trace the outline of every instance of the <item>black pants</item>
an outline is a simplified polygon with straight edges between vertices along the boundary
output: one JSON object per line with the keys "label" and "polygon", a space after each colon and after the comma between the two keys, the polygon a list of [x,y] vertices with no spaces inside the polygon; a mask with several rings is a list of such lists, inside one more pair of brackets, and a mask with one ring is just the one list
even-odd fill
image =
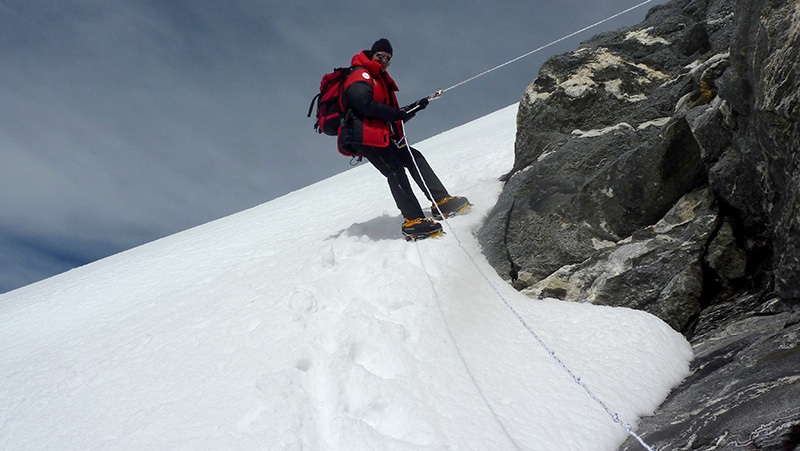
{"label": "black pants", "polygon": [[[394,144],[386,148],[359,146],[358,152],[362,155],[386,177],[393,197],[404,218],[410,219],[421,218],[425,216],[413,192],[408,178],[405,171],[407,169],[428,200],[439,200],[450,195],[447,191],[422,154],[412,147],[410,149],[414,156],[413,161],[407,145],[400,148]],[[425,186],[429,189],[435,199],[431,199]],[[414,160],[419,168],[418,173],[415,166]]]}

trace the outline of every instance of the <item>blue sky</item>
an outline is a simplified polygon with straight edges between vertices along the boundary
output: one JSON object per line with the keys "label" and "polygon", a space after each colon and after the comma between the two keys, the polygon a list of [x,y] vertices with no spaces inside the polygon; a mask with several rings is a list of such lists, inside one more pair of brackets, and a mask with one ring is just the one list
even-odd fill
{"label": "blue sky", "polygon": [[[0,0],[0,233],[0,292],[4,292],[123,250],[259,204],[348,169],[350,161],[335,151],[335,139],[315,134],[306,113],[324,72],[349,63],[351,56],[382,36],[391,40],[395,52],[390,71],[400,86],[399,100],[404,104],[456,83],[641,2],[628,0],[538,0],[494,2],[369,1],[335,2],[124,0]],[[407,126],[412,143],[517,102],[547,56],[576,49],[580,42],[599,32],[641,22],[648,8],[665,1],[659,0],[446,93]]]}

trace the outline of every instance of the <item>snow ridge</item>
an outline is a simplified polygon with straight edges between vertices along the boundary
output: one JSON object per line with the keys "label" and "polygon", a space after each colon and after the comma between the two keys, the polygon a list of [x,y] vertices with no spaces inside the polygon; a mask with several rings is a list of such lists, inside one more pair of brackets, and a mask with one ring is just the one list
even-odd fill
{"label": "snow ridge", "polygon": [[[617,449],[627,434],[565,374],[512,317],[456,243],[453,234],[409,245],[399,235],[400,220],[381,175],[364,165],[255,208],[188,230],[0,296],[0,449],[132,449],[197,448],[230,449]],[[594,392],[629,422],[651,413],[688,371],[691,350],[683,338],[655,317],[638,311],[545,299],[533,301],[504,283],[482,256],[474,234],[502,190],[497,178],[512,167],[516,104],[418,144],[451,191],[468,196],[475,205],[472,213],[449,220],[472,259],[533,329]]]}

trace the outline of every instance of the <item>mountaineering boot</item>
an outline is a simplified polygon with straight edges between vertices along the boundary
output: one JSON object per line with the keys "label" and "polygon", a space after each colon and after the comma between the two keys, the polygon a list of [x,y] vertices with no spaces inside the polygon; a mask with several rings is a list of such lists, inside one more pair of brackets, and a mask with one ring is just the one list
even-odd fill
{"label": "mountaineering boot", "polygon": [[449,196],[442,199],[435,204],[432,205],[431,210],[433,217],[440,220],[446,217],[454,216],[454,215],[468,212],[472,207],[467,198],[460,196]]}
{"label": "mountaineering boot", "polygon": [[407,242],[408,241],[440,236],[444,234],[441,224],[440,224],[429,218],[424,218],[408,219],[406,218],[402,225],[402,232]]}

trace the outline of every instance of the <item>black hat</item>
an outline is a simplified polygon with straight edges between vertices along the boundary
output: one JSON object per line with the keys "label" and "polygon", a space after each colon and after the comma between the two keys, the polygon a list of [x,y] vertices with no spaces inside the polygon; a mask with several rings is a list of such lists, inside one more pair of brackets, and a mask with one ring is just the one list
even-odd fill
{"label": "black hat", "polygon": [[382,38],[374,42],[370,50],[371,54],[378,52],[383,52],[388,54],[393,55],[393,49],[388,39]]}

